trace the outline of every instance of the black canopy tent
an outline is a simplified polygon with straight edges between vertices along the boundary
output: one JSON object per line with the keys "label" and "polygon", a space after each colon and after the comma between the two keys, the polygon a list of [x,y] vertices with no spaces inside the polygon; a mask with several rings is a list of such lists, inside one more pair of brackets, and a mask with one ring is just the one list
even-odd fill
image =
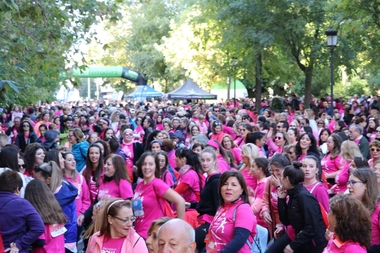
{"label": "black canopy tent", "polygon": [[167,95],[169,99],[210,99],[215,100],[217,99],[217,95],[212,94],[202,89],[194,82],[190,79],[188,79],[184,84],[175,90],[171,92],[170,91]]}

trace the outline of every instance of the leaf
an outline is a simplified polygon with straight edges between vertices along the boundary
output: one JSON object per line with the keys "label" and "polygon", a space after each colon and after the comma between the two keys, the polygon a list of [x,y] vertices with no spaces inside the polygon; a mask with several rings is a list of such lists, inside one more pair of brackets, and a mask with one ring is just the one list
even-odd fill
{"label": "leaf", "polygon": [[8,85],[14,92],[18,93],[19,91],[19,84],[16,83],[10,80],[0,80],[0,89],[4,89],[5,85]]}

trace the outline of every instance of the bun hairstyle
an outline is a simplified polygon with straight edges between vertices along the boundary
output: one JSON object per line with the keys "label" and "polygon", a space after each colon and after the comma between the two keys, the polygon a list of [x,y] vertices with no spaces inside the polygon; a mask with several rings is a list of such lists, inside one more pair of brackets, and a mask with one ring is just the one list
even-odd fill
{"label": "bun hairstyle", "polygon": [[292,186],[298,185],[300,183],[304,181],[304,173],[301,168],[302,167],[302,163],[296,161],[291,165],[286,166],[283,172],[283,178],[288,177],[289,181]]}

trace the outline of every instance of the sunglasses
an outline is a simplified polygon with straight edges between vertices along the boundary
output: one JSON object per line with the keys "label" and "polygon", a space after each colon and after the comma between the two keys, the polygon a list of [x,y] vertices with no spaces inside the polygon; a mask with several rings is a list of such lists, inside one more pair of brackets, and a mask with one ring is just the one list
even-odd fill
{"label": "sunglasses", "polygon": [[18,165],[20,169],[23,168],[24,168],[25,164],[20,164]]}
{"label": "sunglasses", "polygon": [[371,148],[370,150],[373,152],[380,152],[380,148]]}
{"label": "sunglasses", "polygon": [[295,125],[290,125],[290,127],[294,128],[298,127]]}
{"label": "sunglasses", "polygon": [[123,135],[129,136],[133,136],[133,133],[129,132],[130,133],[126,133]]}
{"label": "sunglasses", "polygon": [[380,130],[376,130],[376,133],[380,133]]}
{"label": "sunglasses", "polygon": [[220,122],[215,122],[215,126],[221,126],[223,124]]}
{"label": "sunglasses", "polygon": [[238,131],[246,131],[246,129],[238,129]]}
{"label": "sunglasses", "polygon": [[23,127],[29,127],[29,125],[28,124],[24,124]]}
{"label": "sunglasses", "polygon": [[277,140],[281,140],[283,138],[279,136],[275,136],[274,139]]}
{"label": "sunglasses", "polygon": [[316,124],[320,125],[323,125],[323,122],[319,122]]}
{"label": "sunglasses", "polygon": [[37,172],[42,172],[48,174],[46,175],[51,176],[51,172],[49,172],[38,166],[35,166],[34,168],[34,172],[39,173]]}

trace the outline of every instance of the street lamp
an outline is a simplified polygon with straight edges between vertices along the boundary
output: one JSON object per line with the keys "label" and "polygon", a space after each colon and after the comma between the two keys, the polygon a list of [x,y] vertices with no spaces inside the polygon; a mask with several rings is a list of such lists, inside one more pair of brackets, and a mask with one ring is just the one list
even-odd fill
{"label": "street lamp", "polygon": [[325,33],[327,37],[327,46],[330,47],[330,76],[331,74],[330,78],[331,98],[331,108],[330,112],[332,117],[334,116],[334,109],[333,105],[334,101],[333,95],[334,77],[334,50],[337,44],[337,34],[338,32],[330,27]]}
{"label": "street lamp", "polygon": [[238,65],[238,61],[237,58],[233,58],[232,62],[233,70],[234,86],[234,107],[236,107],[236,66]]}

